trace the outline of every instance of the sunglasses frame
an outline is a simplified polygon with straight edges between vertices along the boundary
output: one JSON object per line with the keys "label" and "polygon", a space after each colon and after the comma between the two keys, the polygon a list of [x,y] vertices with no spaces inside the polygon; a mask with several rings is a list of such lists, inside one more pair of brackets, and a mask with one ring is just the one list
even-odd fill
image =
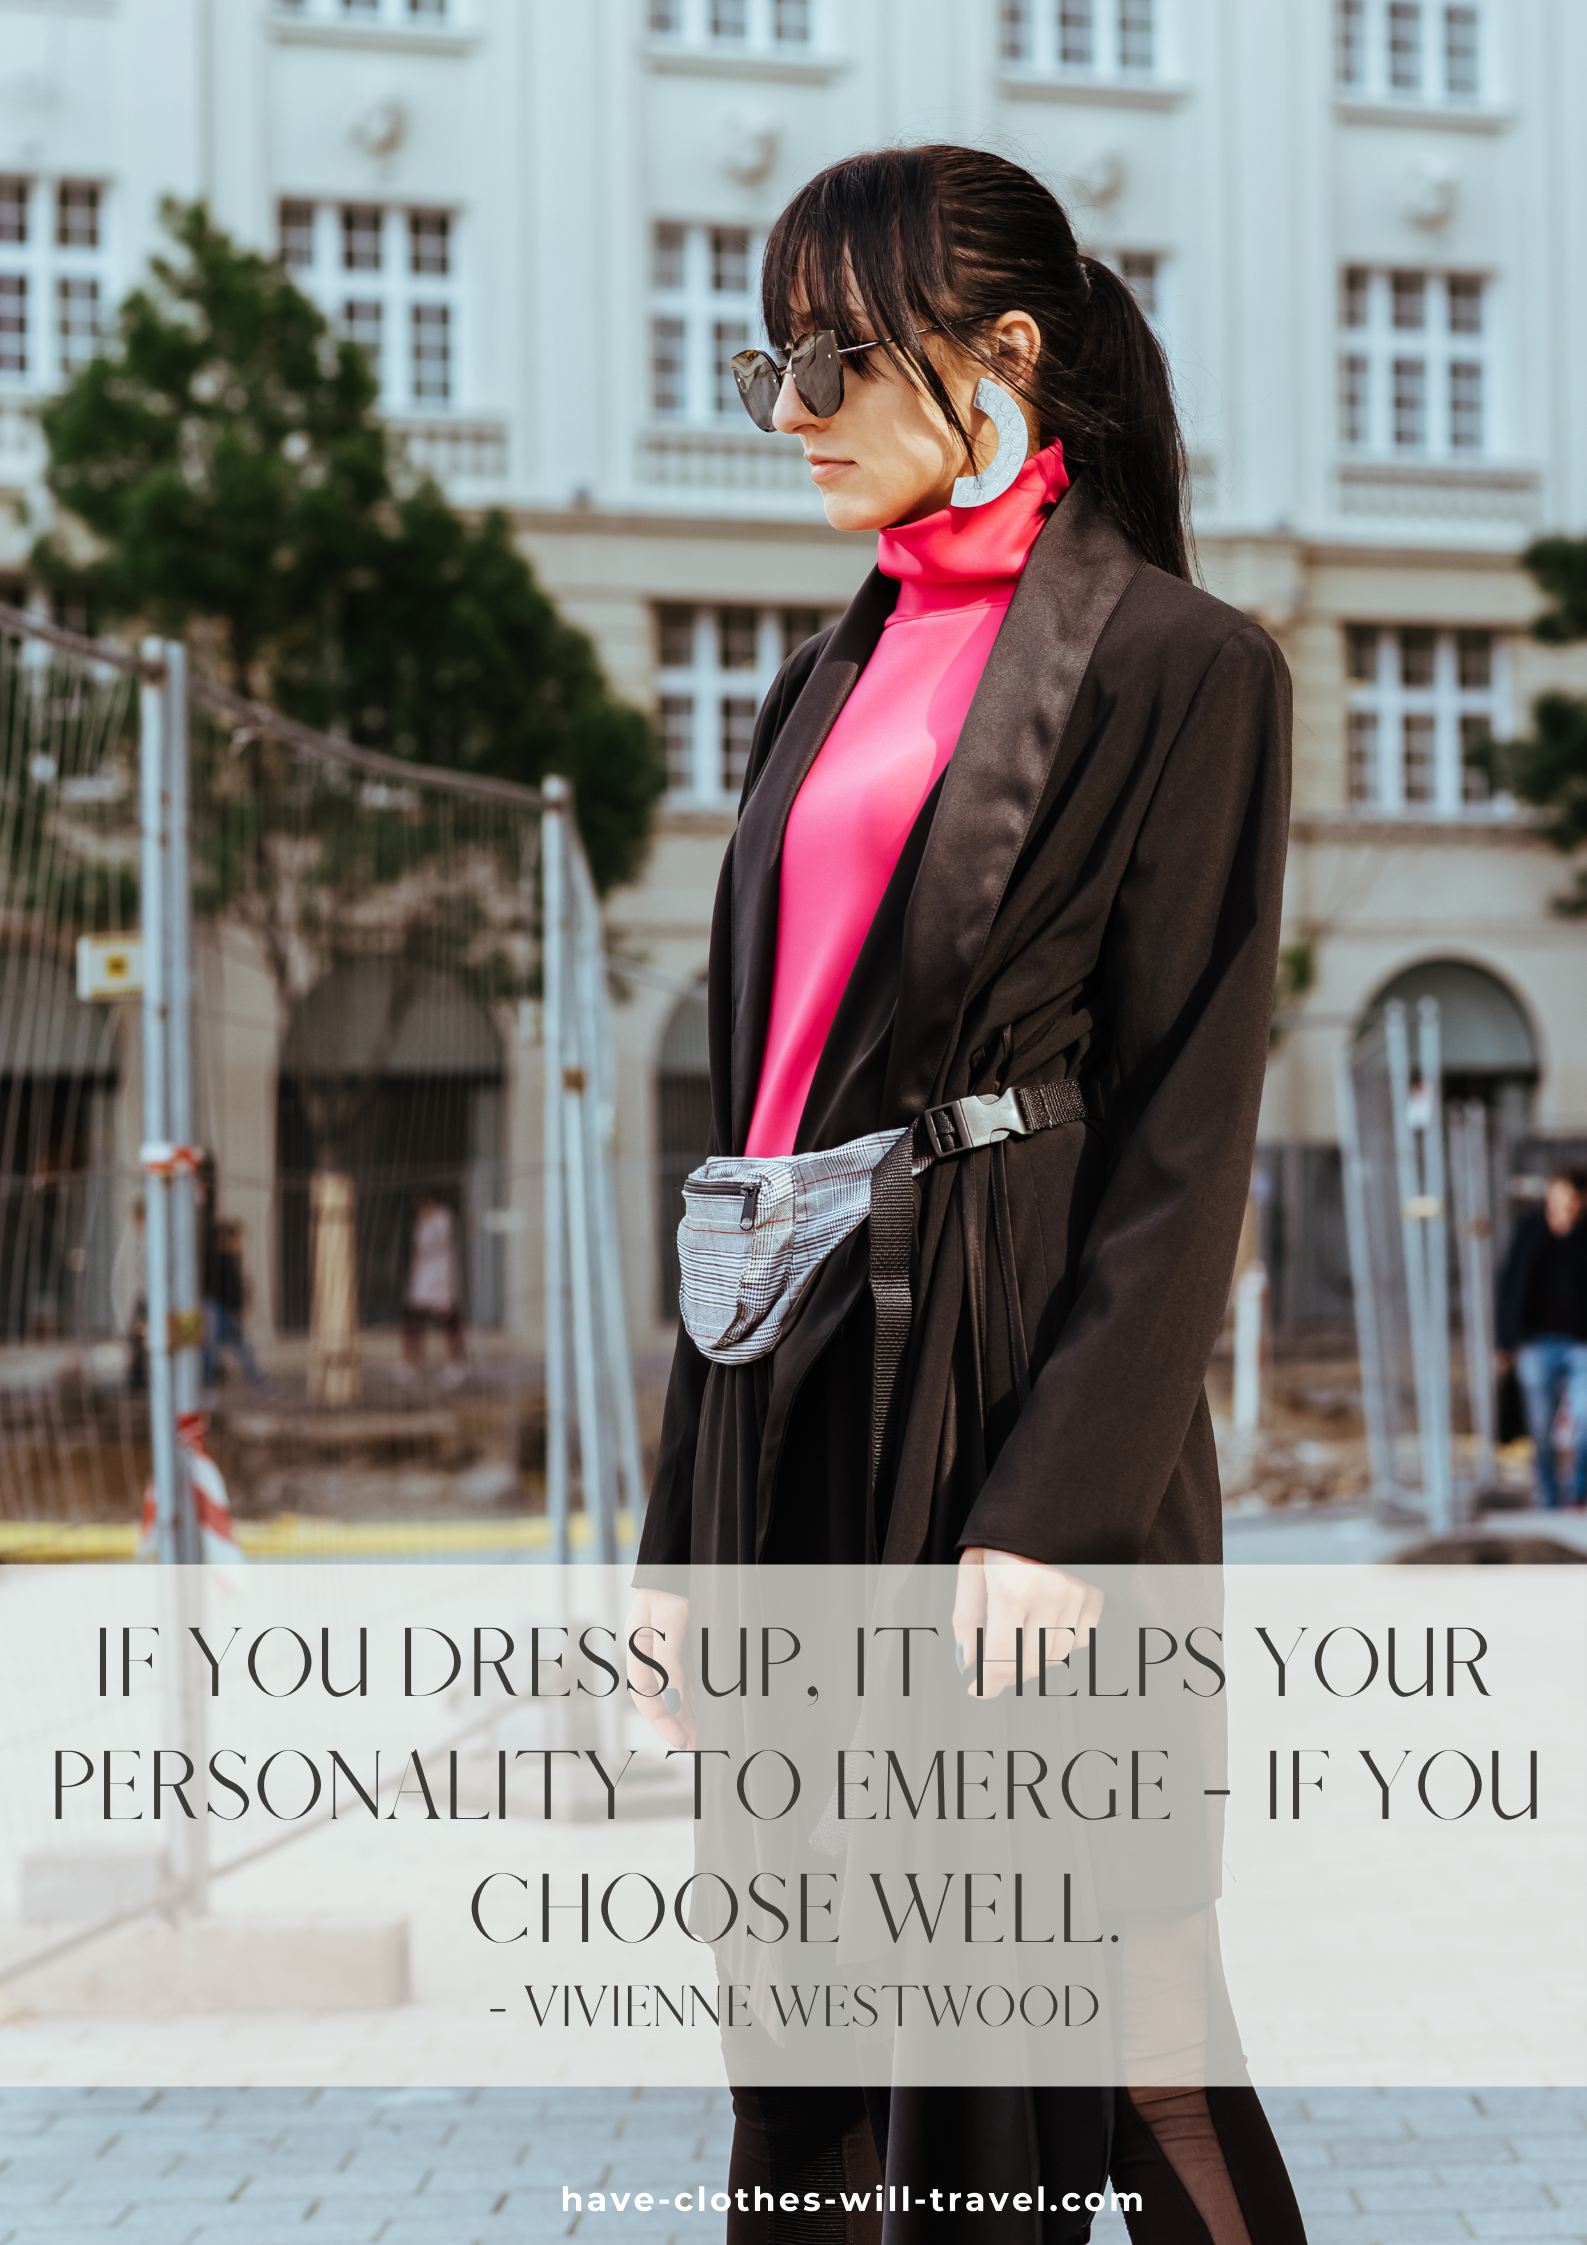
{"label": "sunglasses frame", "polygon": [[[855,346],[837,346],[833,329],[815,331],[795,341],[780,360],[770,352],[754,347],[733,354],[729,362],[744,408],[756,427],[769,434],[775,430],[773,415],[784,381],[792,374],[796,393],[806,410],[820,419],[830,418],[840,409],[844,395],[843,357],[868,352],[893,339],[881,339]],[[816,390],[816,375],[824,375],[829,385],[835,380],[836,396],[827,404],[825,389]],[[812,396],[799,377],[805,372],[816,395]],[[760,411],[752,400],[760,389]]]}

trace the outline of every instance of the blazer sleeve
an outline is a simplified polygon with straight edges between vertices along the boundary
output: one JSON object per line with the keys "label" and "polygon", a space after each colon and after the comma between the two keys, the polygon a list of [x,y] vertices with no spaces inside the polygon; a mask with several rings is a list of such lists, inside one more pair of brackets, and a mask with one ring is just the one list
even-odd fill
{"label": "blazer sleeve", "polygon": [[[691,1555],[694,1468],[701,1410],[710,1363],[696,1348],[680,1320],[664,1408],[660,1441],[638,1556],[645,1565],[686,1565]],[[756,718],[739,807],[740,813],[762,772],[787,715],[830,636],[830,628],[795,650],[779,671]],[[713,914],[709,982],[713,1007],[731,987],[731,895],[734,855],[731,841],[724,856]],[[702,1156],[719,1151],[715,1127]]]}
{"label": "blazer sleeve", "polygon": [[1250,1174],[1270,1031],[1288,830],[1291,706],[1289,675],[1278,650],[1257,625],[1238,627],[1213,656],[1166,757],[1102,937],[1101,984],[1111,1038],[1107,1181],[1082,1248],[1073,1303],[1056,1342],[967,1519],[960,1545],[986,1545],[1055,1564],[1138,1560],[1186,1440],[1227,1302]]}

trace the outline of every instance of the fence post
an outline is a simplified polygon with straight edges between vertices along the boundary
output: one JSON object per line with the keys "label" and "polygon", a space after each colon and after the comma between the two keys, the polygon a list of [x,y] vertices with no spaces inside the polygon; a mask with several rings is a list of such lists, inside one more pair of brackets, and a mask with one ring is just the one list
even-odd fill
{"label": "fence post", "polygon": [[610,1174],[610,1149],[615,1091],[605,994],[605,955],[599,908],[583,853],[571,854],[575,940],[575,987],[582,1051],[586,1057],[583,1101],[585,1194],[592,1269],[591,1282],[598,1320],[595,1341],[603,1419],[600,1510],[597,1557],[604,1566],[617,1563],[616,1522],[621,1478],[632,1503],[636,1494],[628,1438],[635,1421]]}
{"label": "fence post", "polygon": [[1437,1461],[1428,1478],[1429,1518],[1437,1533],[1449,1533],[1456,1522],[1449,1357],[1450,1313],[1448,1279],[1447,1186],[1443,1131],[1443,1103],[1439,1007],[1436,998],[1424,997],[1418,1002],[1418,1057],[1423,1090],[1421,1133],[1423,1194],[1427,1210],[1422,1226],[1429,1348],[1428,1370],[1432,1417],[1429,1433]]}
{"label": "fence post", "polygon": [[612,1533],[607,1482],[607,1431],[602,1418],[596,1318],[594,1257],[592,1253],[589,1164],[586,1158],[586,1118],[592,1059],[587,1023],[582,1017],[574,975],[572,1019],[565,1026],[563,1047],[563,1172],[566,1183],[567,1240],[574,1350],[574,1379],[578,1409],[581,1492],[598,1562],[605,1560]]}
{"label": "fence post", "polygon": [[1362,1384],[1363,1412],[1374,1497],[1379,1506],[1389,1503],[1395,1486],[1394,1460],[1390,1438],[1365,1189],[1364,1165],[1351,1053],[1342,1045],[1335,1055],[1335,1099],[1341,1141],[1343,1194],[1352,1278],[1352,1297]]}
{"label": "fence post", "polygon": [[1489,1210],[1486,1110],[1481,1100],[1467,1102],[1458,1113],[1451,1113],[1449,1131],[1452,1196],[1459,1252],[1460,1292],[1471,1421],[1476,1443],[1476,1476],[1478,1489],[1491,1487],[1495,1476],[1495,1441],[1496,1433],[1491,1220]]}
{"label": "fence post", "polygon": [[[169,1274],[173,1401],[178,1425],[199,1408],[203,1336],[199,1263],[198,1182],[193,1163],[195,1130],[193,1089],[190,819],[186,649],[179,641],[157,643],[164,665],[162,735],[166,801],[166,883],[163,906],[167,1017],[168,1134],[179,1155],[170,1181],[171,1255]],[[177,1558],[185,1564],[197,1563],[201,1552],[191,1480],[180,1441],[177,1450]]]}
{"label": "fence post", "polygon": [[[614,1484],[619,1477],[636,1529],[644,1504],[633,1376],[624,1299],[614,1154],[616,1134],[616,1093],[614,1055],[600,913],[587,865],[581,856],[576,865],[579,901],[590,933],[586,953],[589,981],[588,1002],[595,1067],[592,1105],[594,1217],[605,1354],[614,1406]],[[610,1563],[616,1560],[614,1517]]]}
{"label": "fence post", "polygon": [[544,1341],[546,1392],[546,1468],[547,1508],[554,1564],[565,1565],[568,1559],[568,1446],[566,1331],[566,1257],[563,1124],[566,815],[569,790],[565,781],[553,776],[544,782],[541,828],[542,1026],[544,1061],[543,1121]]}
{"label": "fence post", "polygon": [[[1384,1008],[1402,1237],[1415,1372],[1425,1514],[1435,1534],[1448,1533],[1454,1516],[1449,1473],[1447,1354],[1447,1288],[1431,1260],[1435,1222],[1440,1249],[1444,1246],[1441,1204],[1427,1186],[1433,1173],[1442,1185],[1441,1120],[1434,1113],[1439,1100],[1436,1001],[1423,1001],[1419,1013],[1419,1057],[1423,1061],[1420,1105],[1427,1113],[1413,1121],[1405,1008],[1399,1001],[1390,1001]],[[1427,1004],[1434,1006],[1431,1050],[1432,1082],[1427,1081]],[[1422,1162],[1418,1164],[1417,1138],[1422,1140]],[[1435,1163],[1429,1143],[1439,1146]]]}
{"label": "fence post", "polygon": [[[145,1298],[152,1477],[155,1499],[155,1550],[160,1562],[175,1562],[179,1552],[178,1469],[170,1327],[171,1227],[168,1043],[168,799],[165,744],[168,704],[164,683],[145,678],[140,685],[140,909],[144,976],[141,1009],[143,1085],[143,1143],[141,1153],[145,1214]],[[146,638],[142,652],[151,660],[163,659],[163,642]]]}

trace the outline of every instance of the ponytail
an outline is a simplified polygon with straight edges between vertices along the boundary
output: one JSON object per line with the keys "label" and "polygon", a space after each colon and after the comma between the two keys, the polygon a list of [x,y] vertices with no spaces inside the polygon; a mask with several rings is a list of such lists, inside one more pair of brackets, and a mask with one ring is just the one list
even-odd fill
{"label": "ponytail", "polygon": [[1056,418],[1070,422],[1064,445],[1066,462],[1087,477],[1098,498],[1147,560],[1172,575],[1188,579],[1192,575],[1187,515],[1187,465],[1166,356],[1130,285],[1097,258],[1083,255],[1079,261],[1089,287],[1089,306],[1083,320],[1080,352],[1060,378],[1068,398],[1056,407]]}
{"label": "ponytail", "polygon": [[[796,325],[833,329],[843,347],[881,337],[888,357],[934,400],[972,459],[969,434],[920,335],[942,331],[1033,409],[1043,444],[1060,439],[1071,473],[1082,477],[1147,562],[1181,579],[1192,576],[1185,453],[1165,354],[1131,289],[1101,260],[1081,254],[1063,206],[1029,171],[987,152],[944,144],[858,155],[828,169],[798,192],[771,229],[763,267],[762,308],[767,334],[789,341]],[[1024,382],[1016,382],[982,339],[994,321],[1017,308],[1036,320],[1043,346]],[[863,381],[872,370],[869,353],[850,359],[848,374]]]}

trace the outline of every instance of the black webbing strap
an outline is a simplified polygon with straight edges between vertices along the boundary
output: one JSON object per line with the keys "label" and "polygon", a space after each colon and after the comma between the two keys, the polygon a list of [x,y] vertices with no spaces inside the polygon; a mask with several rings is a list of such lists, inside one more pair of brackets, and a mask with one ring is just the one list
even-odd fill
{"label": "black webbing strap", "polygon": [[1004,1148],[1000,1140],[991,1151],[989,1191],[993,1233],[1003,1285],[1012,1370],[1018,1407],[1022,1410],[1030,1393],[1029,1359],[1019,1292]]}
{"label": "black webbing strap", "polygon": [[[915,1223],[913,1177],[919,1170],[1006,1139],[1080,1121],[1097,1112],[1097,1099],[1075,1078],[1008,1091],[996,1099],[974,1096],[925,1111],[872,1172],[869,1220],[869,1278],[875,1309],[871,1430],[868,1494],[873,1504],[895,1383],[908,1341],[912,1315],[910,1265]],[[982,1274],[966,1272],[968,1283],[977,1285]],[[1013,1275],[1005,1268],[1005,1285]]]}
{"label": "black webbing strap", "polygon": [[867,1518],[874,1523],[872,1504],[894,1386],[909,1335],[912,1314],[910,1263],[915,1227],[912,1132],[906,1131],[872,1172],[869,1223],[869,1276],[875,1311],[874,1328],[872,1408]]}
{"label": "black webbing strap", "polygon": [[1014,1097],[1029,1131],[1033,1132],[1070,1122],[1084,1120],[1089,1109],[1085,1088],[1078,1079],[1071,1078],[1052,1084],[1043,1084],[1015,1090]]}

